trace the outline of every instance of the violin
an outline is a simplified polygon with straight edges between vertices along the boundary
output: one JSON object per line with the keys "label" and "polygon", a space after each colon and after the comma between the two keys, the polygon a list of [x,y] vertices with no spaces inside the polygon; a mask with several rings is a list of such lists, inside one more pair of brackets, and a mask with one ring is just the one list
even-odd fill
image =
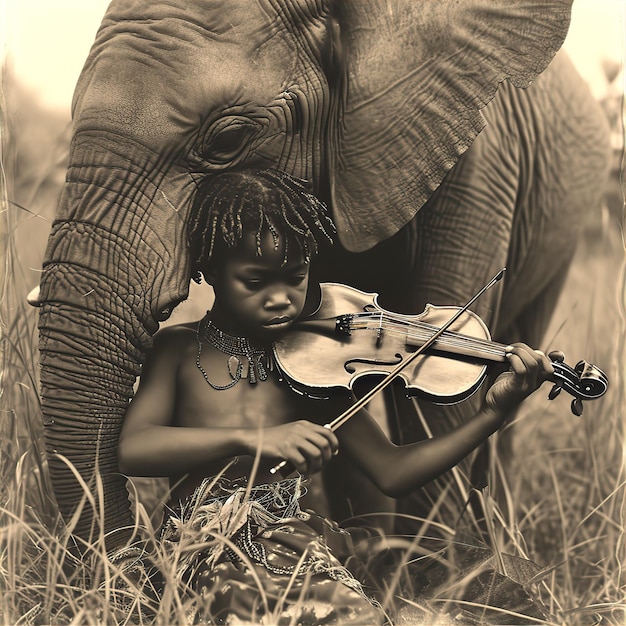
{"label": "violin", "polygon": [[[292,326],[288,332],[274,342],[273,349],[276,365],[292,389],[313,398],[326,398],[333,389],[352,389],[356,381],[366,376],[381,380],[343,413],[325,426],[334,432],[362,408],[375,395],[398,377],[403,381],[408,395],[425,397],[438,404],[451,404],[467,399],[479,389],[486,376],[489,363],[506,361],[506,345],[492,341],[487,326],[469,307],[478,297],[503,277],[504,268],[462,307],[427,305],[420,315],[404,315],[386,310],[378,304],[378,294],[365,292],[349,286],[335,283],[320,283],[321,300],[315,312]],[[571,410],[575,415],[582,416],[583,402],[601,397],[608,389],[608,379],[605,373],[594,365],[580,360],[574,368],[564,363],[562,352],[548,355],[552,360],[554,385],[548,396],[551,401],[564,389],[573,396]],[[286,466],[284,459],[269,471],[274,474]]]}
{"label": "violin", "polygon": [[[489,363],[505,362],[506,345],[492,341],[487,326],[479,316],[467,309],[461,311],[457,319],[436,338],[428,348],[404,368],[404,363],[433,337],[438,330],[460,311],[460,307],[427,305],[422,313],[415,315],[403,315],[386,310],[378,304],[378,294],[364,292],[350,286],[333,283],[321,283],[321,303],[314,314],[293,325],[287,333],[275,341],[273,347],[276,364],[291,387],[298,392],[316,398],[326,398],[333,389],[352,389],[356,381],[365,377],[388,377],[394,370],[398,370],[396,377],[402,379],[408,396],[420,396],[439,404],[451,404],[465,400],[478,390],[486,377]],[[574,368],[563,362],[561,352],[551,357],[554,370],[554,385],[548,397],[553,400],[563,389],[573,396],[571,408],[574,414],[582,415],[582,402],[602,397],[608,388],[608,379],[604,372],[594,365],[581,360]]]}

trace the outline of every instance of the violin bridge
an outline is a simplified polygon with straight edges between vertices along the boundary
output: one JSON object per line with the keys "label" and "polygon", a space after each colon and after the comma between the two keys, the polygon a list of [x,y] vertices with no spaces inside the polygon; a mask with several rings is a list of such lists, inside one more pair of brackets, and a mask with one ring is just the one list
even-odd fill
{"label": "violin bridge", "polygon": [[380,348],[383,342],[383,313],[381,312],[378,319],[378,326],[376,330],[376,348]]}
{"label": "violin bridge", "polygon": [[376,347],[379,348],[382,346],[383,340],[383,329],[379,326],[376,331]]}

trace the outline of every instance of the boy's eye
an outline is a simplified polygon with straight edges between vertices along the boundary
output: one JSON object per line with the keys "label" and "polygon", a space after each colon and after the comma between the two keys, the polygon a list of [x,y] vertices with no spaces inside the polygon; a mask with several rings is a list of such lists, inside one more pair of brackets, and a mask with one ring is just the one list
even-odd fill
{"label": "boy's eye", "polygon": [[299,274],[298,275],[294,275],[288,279],[291,284],[297,285],[301,283],[305,280],[306,276],[305,274]]}

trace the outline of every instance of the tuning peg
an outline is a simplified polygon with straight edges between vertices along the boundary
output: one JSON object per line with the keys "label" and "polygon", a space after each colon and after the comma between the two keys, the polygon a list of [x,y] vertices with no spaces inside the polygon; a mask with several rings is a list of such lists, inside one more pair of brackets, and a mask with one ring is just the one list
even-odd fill
{"label": "tuning peg", "polygon": [[579,398],[574,398],[576,399],[572,400],[571,407],[572,413],[577,416],[581,416],[583,412],[583,404],[581,399]]}
{"label": "tuning peg", "polygon": [[554,384],[548,395],[548,400],[553,400],[561,393],[562,389],[560,385],[558,384]]}
{"label": "tuning peg", "polygon": [[563,363],[565,360],[565,356],[563,352],[556,350],[549,353],[548,354],[549,359],[554,362]]}

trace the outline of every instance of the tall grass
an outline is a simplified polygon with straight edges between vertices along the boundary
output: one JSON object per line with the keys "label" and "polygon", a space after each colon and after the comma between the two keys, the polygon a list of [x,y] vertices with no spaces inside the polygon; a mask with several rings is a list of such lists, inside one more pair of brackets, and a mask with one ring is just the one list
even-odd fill
{"label": "tall grass", "polygon": [[[626,619],[624,511],[626,475],[624,468],[624,302],[623,245],[615,233],[620,229],[613,216],[609,231],[589,233],[581,246],[544,348],[558,347],[575,358],[592,360],[606,371],[612,384],[606,398],[587,405],[582,419],[571,417],[563,397],[549,404],[541,391],[517,418],[514,459],[503,488],[506,504],[501,512],[485,494],[486,505],[491,506],[491,551],[483,560],[504,575],[529,560],[538,564],[528,588],[549,610],[550,618],[537,623],[623,625]],[[133,559],[115,560],[105,553],[98,539],[79,545],[86,558],[77,559],[71,521],[62,522],[53,498],[42,442],[41,413],[37,389],[36,310],[26,304],[26,295],[33,285],[32,258],[25,260],[19,243],[34,224],[45,234],[58,189],[58,170],[63,164],[65,129],[59,126],[56,164],[34,173],[15,166],[24,158],[19,144],[5,120],[2,161],[2,274],[0,310],[2,365],[0,443],[0,582],[2,590],[0,622],[7,624],[76,624],[185,623],[184,599],[175,583],[176,555],[165,554],[155,538],[157,524],[153,503],[159,497],[145,488],[134,498],[136,529],[153,547],[152,560],[166,581],[164,596],[158,601],[151,581]],[[473,602],[452,586],[442,586],[434,597],[416,599],[407,595],[401,602],[403,623],[448,623],[460,611],[481,610],[482,600]],[[91,506],[99,516],[102,508],[98,486],[87,488],[81,506]],[[524,616],[505,610],[489,618],[495,623],[515,623]],[[479,569],[467,572],[458,585],[466,589],[484,573]],[[391,580],[390,597],[400,592],[401,571]]]}

